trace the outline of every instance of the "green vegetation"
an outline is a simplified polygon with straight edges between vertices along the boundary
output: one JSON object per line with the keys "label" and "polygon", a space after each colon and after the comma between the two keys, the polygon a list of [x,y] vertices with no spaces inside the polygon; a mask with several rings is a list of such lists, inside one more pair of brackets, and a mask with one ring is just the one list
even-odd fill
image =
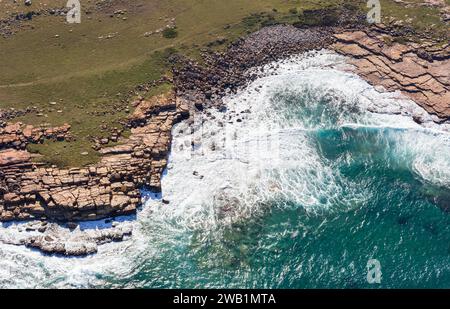
{"label": "green vegetation", "polygon": [[163,35],[163,37],[171,39],[172,38],[176,38],[178,35],[178,31],[174,28],[167,28],[165,29],[164,29],[162,33]]}
{"label": "green vegetation", "polygon": [[[441,20],[439,8],[421,5],[424,1],[416,0],[411,0],[407,3],[416,3],[417,5],[407,5],[389,0],[381,0],[382,12],[382,22],[386,24],[392,24],[411,29],[414,32],[428,38],[444,43],[449,41],[449,26]],[[410,35],[403,38],[396,38],[401,41],[404,40],[420,41],[416,35]],[[450,1],[446,0],[447,5],[450,5]]]}
{"label": "green vegetation", "polygon": [[[42,145],[30,145],[30,150],[44,155],[41,160],[62,166],[77,166],[95,162],[100,157],[91,147],[93,137],[107,136],[110,128],[122,127],[121,122],[133,108],[124,103],[137,85],[154,80],[171,73],[167,58],[175,52],[200,60],[200,49],[208,47],[218,51],[237,38],[265,26],[281,23],[298,23],[311,24],[324,22],[314,20],[314,16],[305,17],[305,11],[323,8],[333,9],[354,3],[355,7],[364,8],[364,3],[357,1],[332,0],[328,1],[314,0],[158,0],[112,1],[110,6],[98,6],[82,1],[83,16],[81,24],[66,24],[63,16],[39,16],[26,23],[26,27],[13,36],[0,39],[0,108],[13,108],[20,109],[35,105],[42,115],[28,114],[14,120],[35,125],[46,123],[57,126],[66,122],[72,125],[72,133],[77,140],[70,142],[47,142]],[[439,20],[437,8],[409,8],[389,0],[382,0],[383,21],[393,18],[421,31],[431,31],[432,35],[440,36],[446,28]],[[38,9],[45,4],[49,7],[63,7],[66,1],[58,0],[42,0],[28,8],[21,6],[22,11]],[[165,84],[140,94],[146,96],[153,95],[170,90],[171,85]],[[0,2],[0,18],[4,18],[13,8],[11,3]],[[177,28],[166,26],[173,17]],[[113,13],[118,10],[124,11],[118,16]],[[156,29],[166,29],[157,34]],[[86,151],[89,155],[80,155]]]}

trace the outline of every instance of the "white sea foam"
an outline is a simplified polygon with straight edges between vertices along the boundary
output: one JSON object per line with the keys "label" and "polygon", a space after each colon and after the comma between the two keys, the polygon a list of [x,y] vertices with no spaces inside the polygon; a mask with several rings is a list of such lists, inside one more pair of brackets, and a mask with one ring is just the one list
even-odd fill
{"label": "white sea foam", "polygon": [[[237,94],[228,96],[225,101],[228,108],[226,112],[213,111],[210,116],[195,122],[194,152],[191,151],[191,128],[185,123],[178,124],[173,131],[173,145],[167,170],[162,181],[163,197],[171,202],[167,205],[161,202],[161,196],[153,196],[149,192],[147,201],[137,217],[132,239],[121,243],[112,243],[100,247],[98,254],[84,258],[65,258],[45,256],[22,247],[0,244],[0,286],[41,287],[77,287],[100,286],[109,280],[103,276],[119,278],[131,277],[141,271],[144,264],[156,261],[153,267],[162,270],[178,262],[174,258],[164,259],[165,254],[173,256],[180,247],[188,245],[194,232],[200,231],[200,243],[208,243],[208,239],[220,237],[223,228],[236,221],[244,221],[273,207],[288,208],[297,207],[310,214],[327,211],[344,211],[363,206],[371,196],[370,192],[340,174],[332,160],[324,158],[311,135],[321,129],[334,128],[372,128],[381,130],[380,137],[393,140],[394,149],[385,150],[396,154],[422,179],[437,185],[450,186],[450,145],[447,125],[437,126],[425,111],[397,93],[384,93],[376,90],[353,73],[346,72],[345,57],[324,50],[290,58],[273,65],[265,66],[264,75]],[[402,133],[385,136],[382,130],[388,128],[399,129]],[[426,122],[422,127],[412,120],[413,115],[419,116]],[[130,282],[132,287],[140,282]],[[161,278],[169,281],[177,278]]]}

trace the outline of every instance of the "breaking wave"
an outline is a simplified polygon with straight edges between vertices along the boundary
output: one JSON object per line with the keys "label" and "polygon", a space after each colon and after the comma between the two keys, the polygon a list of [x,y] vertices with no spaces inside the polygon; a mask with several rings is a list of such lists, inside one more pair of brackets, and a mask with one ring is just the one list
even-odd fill
{"label": "breaking wave", "polygon": [[[260,76],[245,89],[225,99],[226,109],[210,111],[196,117],[194,123],[180,123],[173,130],[173,141],[169,164],[162,181],[163,195],[147,193],[145,205],[137,215],[132,240],[101,246],[98,254],[84,258],[65,258],[46,256],[26,248],[0,245],[0,285],[4,287],[222,287],[364,287],[364,270],[368,257],[376,256],[393,269],[386,286],[404,287],[433,285],[449,287],[448,252],[441,257],[435,250],[448,245],[448,215],[440,210],[450,206],[450,143],[449,124],[436,125],[425,111],[398,93],[387,93],[373,87],[348,70],[344,57],[325,50],[308,53],[255,69]],[[434,236],[423,236],[424,218],[428,216],[443,229]],[[407,221],[413,223],[408,235],[397,227]],[[426,255],[411,260],[419,246]],[[413,116],[419,116],[425,122],[420,125],[413,121]],[[401,265],[399,270],[392,265]]]}

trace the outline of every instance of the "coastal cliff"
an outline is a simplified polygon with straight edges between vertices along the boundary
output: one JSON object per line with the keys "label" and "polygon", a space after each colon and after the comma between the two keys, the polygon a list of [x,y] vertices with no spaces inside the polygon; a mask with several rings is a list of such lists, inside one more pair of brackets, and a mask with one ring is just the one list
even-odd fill
{"label": "coastal cliff", "polygon": [[[31,161],[32,155],[25,150],[10,148],[10,145],[20,145],[37,140],[33,137],[38,133],[28,133],[29,129],[23,129],[17,124],[10,124],[0,132],[3,150],[0,151],[0,221],[40,219],[48,219],[62,221],[94,220],[114,216],[134,213],[141,201],[140,188],[146,187],[156,191],[160,190],[160,182],[161,174],[166,165],[171,139],[170,131],[174,123],[188,116],[188,108],[172,95],[154,97],[149,101],[137,101],[137,109],[129,119],[132,125],[131,136],[121,145],[101,149],[103,157],[98,164],[82,168],[62,169],[51,167],[42,167]],[[50,131],[61,132],[68,132],[68,126]]]}

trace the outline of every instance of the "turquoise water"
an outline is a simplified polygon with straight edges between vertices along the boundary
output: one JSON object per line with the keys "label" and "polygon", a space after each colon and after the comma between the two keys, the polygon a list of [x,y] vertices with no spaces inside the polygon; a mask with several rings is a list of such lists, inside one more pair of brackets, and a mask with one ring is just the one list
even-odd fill
{"label": "turquoise water", "polygon": [[[336,66],[344,64],[345,59],[332,53],[324,51],[281,62],[277,70],[261,78],[237,95],[227,98],[227,113],[213,112],[214,117],[194,123],[194,127],[203,133],[198,141],[195,137],[196,149],[206,150],[200,155],[189,151],[190,137],[185,123],[174,129],[174,140],[168,169],[163,178],[163,197],[148,194],[148,200],[138,215],[132,240],[103,246],[97,255],[79,259],[68,259],[44,256],[24,249],[0,247],[1,264],[11,260],[9,277],[0,271],[0,275],[8,279],[8,285],[53,287],[246,288],[450,288],[450,136],[445,125],[438,126],[429,121],[422,127],[412,120],[412,114],[425,113],[411,102],[392,94],[380,93],[353,74],[344,72]],[[368,284],[366,265],[371,258],[380,261],[382,276],[380,284]],[[162,197],[171,201],[169,205],[160,202]]]}
{"label": "turquoise water", "polygon": [[[312,213],[305,210],[306,205],[287,199],[271,200],[260,206],[266,210],[250,218],[230,225],[220,231],[220,237],[205,238],[204,230],[184,234],[175,246],[161,246],[161,254],[155,260],[147,261],[128,280],[144,287],[181,287],[185,288],[206,287],[289,288],[369,288],[377,287],[391,288],[450,288],[450,215],[443,210],[450,205],[450,190],[425,181],[415,174],[412,167],[413,155],[404,149],[402,141],[410,139],[420,140],[434,137],[404,129],[360,127],[356,128],[331,128],[325,127],[306,133],[324,163],[341,176],[343,190],[333,200],[332,208]],[[371,285],[367,281],[367,261],[373,258],[379,259],[382,269],[382,284]],[[350,182],[357,185],[358,191],[364,191],[367,198],[364,202],[355,201],[350,207],[347,202],[339,203],[339,199],[346,200],[346,185]],[[122,286],[124,281],[108,278],[113,286]],[[327,197],[323,196],[319,202],[325,206]],[[293,174],[300,172],[294,169],[288,172]],[[315,118],[308,114],[307,119]]]}

